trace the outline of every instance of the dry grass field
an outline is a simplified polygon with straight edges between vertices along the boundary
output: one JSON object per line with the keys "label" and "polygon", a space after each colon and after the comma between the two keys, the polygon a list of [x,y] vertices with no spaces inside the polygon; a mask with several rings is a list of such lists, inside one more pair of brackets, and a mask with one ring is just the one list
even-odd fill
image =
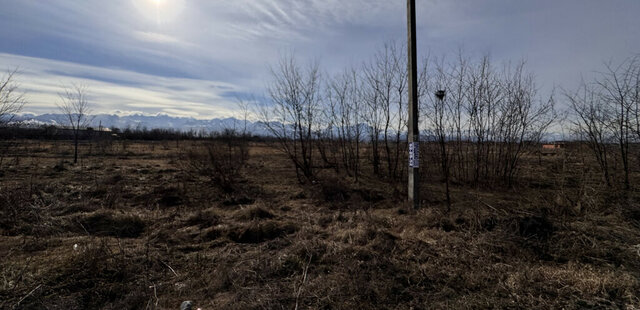
{"label": "dry grass field", "polygon": [[640,309],[640,192],[606,189],[598,180],[597,166],[588,160],[589,154],[572,148],[560,156],[525,156],[521,181],[511,189],[452,184],[452,210],[447,212],[442,183],[425,175],[422,209],[411,211],[404,199],[405,185],[363,176],[357,183],[324,168],[314,182],[300,185],[286,156],[268,144],[251,143],[248,158],[227,188],[194,171],[187,152],[201,148],[203,141],[135,142],[118,141],[105,150],[99,145],[82,145],[79,164],[71,165],[71,142],[13,141],[0,164],[0,309],[178,309],[182,301],[192,300],[196,309],[475,309],[479,308],[572,309]]}

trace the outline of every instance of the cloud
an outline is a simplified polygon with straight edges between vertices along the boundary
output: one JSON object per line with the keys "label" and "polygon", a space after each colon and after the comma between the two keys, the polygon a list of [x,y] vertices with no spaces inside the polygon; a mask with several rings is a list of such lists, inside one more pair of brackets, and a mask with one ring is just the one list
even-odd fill
{"label": "cloud", "polygon": [[[268,64],[276,63],[281,53],[294,50],[299,57],[320,60],[323,70],[332,72],[352,64],[359,65],[385,42],[392,39],[403,43],[406,37],[406,1],[369,0],[172,0],[156,6],[152,0],[64,0],[50,1],[22,0],[4,5],[0,11],[0,68],[20,65],[24,71],[38,71],[29,76],[29,83],[35,103],[31,106],[45,111],[61,81],[87,81],[93,85],[96,94],[104,95],[105,108],[124,110],[141,103],[149,111],[155,103],[160,111],[178,103],[185,112],[206,114],[223,113],[234,108],[223,95],[230,89],[209,88],[210,84],[261,95],[269,78]],[[640,51],[640,20],[636,17],[640,9],[640,1],[613,0],[605,2],[597,0],[534,1],[480,0],[417,0],[418,46],[420,53],[436,55],[453,54],[461,47],[474,55],[488,53],[498,62],[526,58],[544,88],[559,84],[569,87],[583,74],[598,69],[604,60],[625,58]]]}
{"label": "cloud", "polygon": [[172,44],[182,44],[184,43],[177,38],[167,35],[153,32],[135,31],[133,36],[142,41],[155,43]]}
{"label": "cloud", "polygon": [[23,90],[27,92],[28,104],[25,111],[39,114],[56,111],[59,95],[65,87],[75,83],[87,86],[93,113],[109,113],[113,111],[134,111],[149,114],[165,113],[174,115],[189,116],[201,119],[232,116],[236,105],[233,97],[226,96],[226,92],[237,92],[243,90],[239,86],[223,82],[204,80],[155,76],[117,69],[110,69],[30,57],[0,54],[0,63],[10,63],[19,67],[18,81]]}

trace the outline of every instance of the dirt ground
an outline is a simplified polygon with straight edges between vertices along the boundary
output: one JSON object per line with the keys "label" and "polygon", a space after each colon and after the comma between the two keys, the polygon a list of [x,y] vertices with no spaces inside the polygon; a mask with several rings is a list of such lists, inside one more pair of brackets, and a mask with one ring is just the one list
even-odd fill
{"label": "dirt ground", "polygon": [[501,308],[518,309],[640,309],[640,193],[607,189],[598,180],[596,167],[584,163],[585,155],[528,157],[520,184],[510,189],[475,187],[454,183],[452,211],[447,213],[442,184],[426,175],[422,195],[424,201],[421,210],[411,211],[403,198],[404,186],[365,175],[359,182],[337,175],[330,169],[321,172],[315,182],[300,185],[288,159],[270,144],[251,143],[248,159],[231,190],[222,190],[207,178],[189,172],[181,154],[203,142],[194,141],[144,142],[116,142],[108,147],[83,144],[79,164],[71,164],[71,142],[13,141],[0,164],[0,309],[178,309],[182,301],[191,300],[198,309],[453,309]]}

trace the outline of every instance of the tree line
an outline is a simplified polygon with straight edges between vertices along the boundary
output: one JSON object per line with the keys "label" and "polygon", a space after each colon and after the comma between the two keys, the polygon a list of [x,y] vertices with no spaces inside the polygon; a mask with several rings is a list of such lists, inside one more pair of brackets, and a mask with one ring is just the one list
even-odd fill
{"label": "tree line", "polygon": [[613,174],[611,161],[618,159],[622,162],[624,188],[631,189],[630,173],[633,166],[638,166],[631,163],[635,158],[640,163],[640,153],[633,154],[632,144],[640,142],[640,56],[635,56],[618,63],[609,62],[604,65],[604,71],[599,72],[592,81],[582,81],[578,89],[572,92],[566,91],[565,96],[570,105],[572,128],[581,140],[585,141],[596,159],[601,171],[603,180],[608,187],[614,186]]}
{"label": "tree line", "polygon": [[[594,81],[584,82],[577,91],[553,90],[548,94],[541,94],[533,74],[527,67],[525,61],[496,63],[489,56],[471,57],[460,52],[452,58],[424,56],[420,64],[418,87],[420,116],[421,167],[436,168],[429,176],[438,175],[447,186],[452,182],[471,184],[495,184],[512,185],[520,173],[522,159],[525,154],[537,151],[546,133],[571,132],[573,138],[586,141],[600,165],[606,183],[611,185],[611,157],[622,160],[625,187],[630,188],[629,174],[632,167],[632,144],[640,141],[640,62],[636,56],[617,64],[608,63]],[[405,47],[391,42],[383,46],[364,62],[332,74],[324,73],[317,62],[302,63],[292,54],[284,54],[278,63],[271,67],[271,80],[266,90],[271,102],[258,106],[257,114],[292,162],[300,182],[312,178],[319,169],[329,167],[357,179],[363,174],[365,162],[373,175],[392,180],[405,180],[407,164],[408,77]],[[434,95],[439,89],[447,93],[441,101]]]}
{"label": "tree line", "polygon": [[[640,141],[640,57],[632,57],[619,63],[608,62],[592,81],[583,81],[577,89],[540,94],[533,74],[524,61],[495,63],[488,55],[473,58],[459,51],[453,58],[424,56],[419,65],[418,84],[421,151],[421,167],[426,167],[429,177],[438,176],[448,187],[451,182],[479,185],[494,184],[512,185],[519,175],[523,156],[538,147],[545,134],[551,132],[571,132],[572,137],[585,142],[599,166],[605,185],[615,186],[616,162],[621,162],[624,188],[631,188],[630,174],[640,156],[632,145]],[[290,159],[301,182],[312,180],[320,169],[330,168],[357,180],[365,173],[393,181],[405,180],[407,172],[407,165],[408,77],[405,46],[389,41],[366,60],[333,73],[325,73],[317,62],[302,63],[292,54],[285,54],[271,69],[271,79],[266,89],[269,102],[256,103],[255,110],[250,112],[246,101],[239,100],[246,126],[240,135],[248,137],[246,123],[249,115],[255,115],[277,144]],[[61,93],[58,107],[68,117],[67,124],[72,130],[76,141],[88,124],[89,110],[85,87],[74,85]],[[15,80],[16,71],[10,71],[0,79],[0,125],[8,123],[22,108],[26,101]],[[201,132],[184,133],[141,129],[127,129],[119,134],[144,139],[159,137],[183,138],[211,137]],[[433,94],[437,91],[444,91],[446,95],[440,100]]]}
{"label": "tree line", "polygon": [[[347,68],[336,74],[322,74],[317,63],[301,65],[293,55],[285,55],[271,71],[272,79],[268,92],[272,102],[260,109],[261,120],[278,140],[282,149],[290,157],[301,177],[310,178],[314,173],[314,166],[330,166],[356,178],[362,173],[361,163],[364,158],[370,162],[373,174],[395,180],[404,178],[407,172],[406,145],[408,77],[405,46],[389,42],[361,65]],[[418,88],[420,112],[421,141],[425,142],[422,161],[438,162],[442,178],[474,183],[489,181],[512,182],[518,170],[518,163],[528,146],[536,144],[556,118],[554,97],[542,98],[538,93],[532,74],[527,71],[524,62],[496,67],[488,56],[473,60],[460,53],[454,61],[433,57],[424,57],[419,68]],[[441,101],[433,95],[436,90],[444,90],[446,95]]]}

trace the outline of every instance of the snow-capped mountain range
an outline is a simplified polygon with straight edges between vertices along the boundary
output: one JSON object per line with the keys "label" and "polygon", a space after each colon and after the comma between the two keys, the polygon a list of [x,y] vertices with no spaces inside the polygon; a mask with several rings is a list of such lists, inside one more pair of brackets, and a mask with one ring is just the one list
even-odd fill
{"label": "snow-capped mountain range", "polygon": [[[115,128],[124,129],[128,128],[135,129],[174,129],[179,131],[214,132],[221,132],[229,129],[233,129],[239,132],[243,131],[245,127],[245,121],[233,117],[229,118],[197,119],[189,117],[182,117],[172,116],[165,114],[150,115],[136,114],[127,115],[107,114],[97,114],[90,117],[91,121],[89,126],[96,129],[100,127],[112,129]],[[19,124],[24,127],[36,127],[50,125],[60,125],[65,123],[63,114],[44,114],[40,115],[30,114],[23,114],[14,116],[13,123]],[[266,136],[272,136],[272,134],[263,124],[247,120],[246,127],[246,132],[253,135]],[[576,137],[568,136],[555,132],[548,132],[543,135],[542,141],[576,140]],[[434,141],[435,137],[431,136],[428,132],[421,133],[421,140],[426,141]],[[369,127],[364,124],[360,124],[363,135],[361,139],[367,139],[368,131]],[[406,139],[406,131],[401,134],[401,139]],[[395,131],[389,131],[391,136],[395,135]],[[334,127],[335,133],[337,136],[337,129]]]}
{"label": "snow-capped mountain range", "polygon": [[[233,118],[229,118],[197,119],[189,117],[177,117],[164,114],[151,115],[137,114],[128,115],[106,114],[98,114],[90,116],[90,127],[115,128],[126,129],[124,128],[141,129],[143,128],[152,129],[160,128],[165,129],[173,129],[181,131],[199,131],[203,130],[208,132],[215,131],[219,132],[228,129],[234,129],[238,131],[243,131],[245,124],[244,120]],[[13,120],[13,123],[18,123],[22,126],[28,126],[58,125],[65,124],[65,115],[61,114],[44,114],[40,115],[30,114],[17,115]],[[248,131],[254,134],[261,135],[267,134],[264,129],[258,122],[247,121],[246,126]]]}

